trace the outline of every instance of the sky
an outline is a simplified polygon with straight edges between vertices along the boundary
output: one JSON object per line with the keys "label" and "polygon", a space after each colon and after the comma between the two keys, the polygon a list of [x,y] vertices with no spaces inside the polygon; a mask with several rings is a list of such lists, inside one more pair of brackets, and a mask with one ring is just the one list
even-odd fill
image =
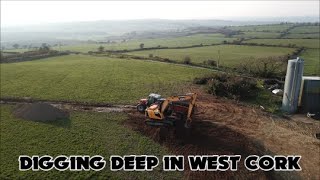
{"label": "sky", "polygon": [[5,1],[1,0],[1,26],[17,26],[34,24],[63,22],[84,21],[109,20],[149,19],[231,19],[236,16],[238,19],[242,17],[277,17],[300,16],[319,16],[319,1],[184,1],[96,1]]}

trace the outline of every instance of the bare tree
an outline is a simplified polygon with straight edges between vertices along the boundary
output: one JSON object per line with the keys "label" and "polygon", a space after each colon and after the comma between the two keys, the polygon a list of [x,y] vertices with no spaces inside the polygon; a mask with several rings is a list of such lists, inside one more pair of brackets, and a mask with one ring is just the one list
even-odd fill
{"label": "bare tree", "polygon": [[287,57],[285,56],[280,56],[278,57],[272,57],[258,58],[258,59],[251,57],[247,59],[242,61],[237,67],[237,71],[244,73],[246,73],[259,76],[260,77],[270,78],[273,77],[286,75],[285,74],[287,62]]}

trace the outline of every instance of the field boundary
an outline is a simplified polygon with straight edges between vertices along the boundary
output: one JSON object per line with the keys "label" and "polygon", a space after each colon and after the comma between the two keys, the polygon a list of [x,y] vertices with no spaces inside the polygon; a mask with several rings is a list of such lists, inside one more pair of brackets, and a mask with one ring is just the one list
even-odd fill
{"label": "field boundary", "polygon": [[[207,47],[223,45],[236,45],[253,46],[272,47],[294,48],[304,48],[306,47],[299,46],[285,45],[274,45],[259,43],[246,43],[247,40],[258,39],[269,39],[267,38],[246,38],[248,39],[237,40],[239,41],[235,40],[234,42],[224,42],[216,44],[199,44],[190,46],[186,46],[166,47],[153,47],[136,49],[132,49],[112,50],[105,50],[101,52],[95,51],[88,51],[88,54],[99,53],[122,53],[135,52],[151,50],[155,50],[172,49],[186,49],[203,47]],[[317,48],[310,48],[313,49],[319,49]],[[82,52],[78,52],[74,51],[77,53],[81,53]],[[273,38],[268,38],[271,39],[275,39]],[[289,38],[287,39],[291,39],[293,38]]]}
{"label": "field boundary", "polygon": [[[188,62],[189,63],[182,62],[178,60],[171,59],[158,56],[147,57],[145,56],[134,55],[123,53],[108,53],[106,54],[98,53],[96,54],[90,54],[90,55],[98,57],[109,57],[123,59],[130,59],[148,61],[160,62],[164,63],[173,64],[179,65],[187,67],[200,68],[223,73],[236,73],[243,77],[253,77],[253,75],[251,74],[241,72],[237,71],[234,67],[230,67],[224,66],[219,65],[219,67],[215,66],[211,66],[207,64],[196,63]],[[288,54],[288,59],[294,59],[298,57],[305,49],[303,48],[293,48],[291,49],[296,49],[290,54]],[[257,79],[271,79],[278,78],[278,80],[282,81],[282,77],[276,77],[270,78],[260,77]],[[238,46],[242,46],[240,45],[235,45]]]}

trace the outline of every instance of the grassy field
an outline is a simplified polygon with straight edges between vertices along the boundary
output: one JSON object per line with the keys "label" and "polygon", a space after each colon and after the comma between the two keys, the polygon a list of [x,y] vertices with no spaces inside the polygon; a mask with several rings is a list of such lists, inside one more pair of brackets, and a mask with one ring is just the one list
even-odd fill
{"label": "grassy field", "polygon": [[243,38],[278,38],[280,35],[280,33],[272,32],[242,32],[242,34],[236,35],[232,37]]}
{"label": "grassy field", "polygon": [[223,42],[224,41],[230,41],[230,42],[236,38],[225,38],[223,34],[195,34],[197,35],[192,35],[188,36],[171,38],[146,39],[142,39],[130,40],[126,42],[122,42],[106,44],[83,44],[68,46],[54,47],[54,49],[59,50],[67,50],[83,52],[93,51],[97,51],[97,50],[99,46],[103,46],[106,50],[121,50],[128,49],[126,50],[134,49],[138,49],[140,48],[140,44],[143,43],[145,48],[152,47],[158,47],[159,45],[163,47],[168,47],[189,46],[202,44],[204,45],[219,44]]}
{"label": "grassy field", "polygon": [[320,49],[309,49],[307,50],[301,54],[301,56],[305,61],[304,70],[304,74],[307,75],[315,75],[320,76]]}
{"label": "grassy field", "polygon": [[4,53],[7,52],[16,52],[23,53],[23,52],[35,50],[36,49],[25,49],[21,48],[19,49],[6,49],[5,48]]}
{"label": "grassy field", "polygon": [[320,44],[320,40],[318,39],[253,39],[245,41],[242,43],[254,43],[270,45],[284,45],[295,44],[297,48],[298,47],[315,48],[319,48]]}
{"label": "grassy field", "polygon": [[291,30],[290,29],[290,33],[320,33],[320,26],[298,26],[300,27],[296,27]]}
{"label": "grassy field", "polygon": [[148,57],[150,53],[156,56],[167,58],[181,62],[183,61],[186,56],[190,57],[192,63],[202,64],[204,60],[205,61],[209,59],[214,60],[218,60],[218,51],[220,51],[220,65],[227,66],[231,67],[240,63],[241,61],[251,57],[258,58],[272,56],[277,56],[286,55],[290,53],[295,49],[291,48],[266,47],[253,46],[233,45],[219,45],[217,46],[201,47],[195,48],[179,49],[157,50],[151,50],[135,52],[131,52],[130,54],[144,56]]}
{"label": "grassy field", "polygon": [[[69,119],[55,121],[48,123],[29,121],[14,118],[11,113],[14,106],[0,105],[1,117],[1,143],[0,150],[1,158],[0,169],[1,167],[0,179],[71,179],[131,179],[176,179],[181,178],[182,174],[178,172],[167,172],[155,170],[151,172],[113,172],[109,170],[109,159],[110,155],[150,154],[161,157],[161,156],[169,153],[166,149],[152,140],[123,126],[122,122],[126,119],[126,115],[121,113],[98,113],[72,112]],[[61,155],[100,155],[104,157],[107,163],[104,170],[98,172],[94,171],[81,171],[76,172],[67,170],[62,172],[56,170],[35,172],[31,171],[19,172],[18,155],[50,155],[54,157]]]}
{"label": "grassy field", "polygon": [[14,54],[7,52],[6,52],[2,52],[2,56],[4,57],[9,56]]}
{"label": "grassy field", "polygon": [[[237,38],[225,38],[223,34],[197,34],[188,36],[171,38],[144,39],[129,40],[125,42],[121,42],[104,44],[82,43],[83,44],[59,46],[52,47],[52,49],[62,51],[66,51],[66,50],[86,53],[89,51],[97,51],[99,46],[103,46],[107,50],[121,50],[128,49],[126,50],[135,49],[139,49],[142,42],[145,48],[152,47],[158,47],[159,45],[163,47],[171,47],[188,46],[204,44],[203,45],[219,44],[224,41],[231,42]],[[28,49],[8,49],[7,52],[23,52],[28,51]]]}
{"label": "grassy field", "polygon": [[284,36],[284,38],[299,39],[303,38],[314,39],[318,39],[320,38],[320,34],[318,33],[303,34],[293,33],[289,33],[291,34],[286,34],[288,35]]}
{"label": "grassy field", "polygon": [[40,99],[57,100],[68,100],[94,102],[117,103],[135,103],[139,99],[146,96],[152,92],[160,93],[164,95],[168,95],[175,92],[177,93],[181,92],[181,85],[185,85],[195,77],[209,72],[210,71],[197,68],[186,67],[178,65],[155,62],[151,62],[136,60],[130,60],[79,55],[71,55],[26,62],[6,64],[1,64],[1,97],[31,97]]}
{"label": "grassy field", "polygon": [[278,24],[275,24],[271,25],[256,25],[240,26],[228,27],[229,29],[241,31],[265,31],[276,32],[280,32],[284,31],[290,27],[294,25],[292,24],[281,24],[283,25]]}

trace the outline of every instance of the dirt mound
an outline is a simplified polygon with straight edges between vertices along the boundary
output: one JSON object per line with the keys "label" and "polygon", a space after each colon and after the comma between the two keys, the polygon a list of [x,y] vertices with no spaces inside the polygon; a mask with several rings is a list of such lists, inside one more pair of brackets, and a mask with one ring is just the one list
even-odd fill
{"label": "dirt mound", "polygon": [[14,116],[18,118],[27,119],[25,120],[41,121],[45,122],[46,121],[53,121],[59,119],[66,119],[70,116],[69,115],[68,113],[61,110],[52,106],[52,105],[44,103],[33,103],[31,104],[21,104],[17,105],[13,112]]}

